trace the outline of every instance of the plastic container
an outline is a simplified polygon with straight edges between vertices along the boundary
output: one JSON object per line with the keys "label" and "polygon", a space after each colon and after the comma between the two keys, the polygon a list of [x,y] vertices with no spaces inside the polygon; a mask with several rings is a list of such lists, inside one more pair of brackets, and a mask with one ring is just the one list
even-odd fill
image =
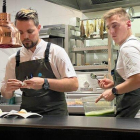
{"label": "plastic container", "polygon": [[82,100],[80,99],[66,99],[68,107],[69,106],[83,106]]}
{"label": "plastic container", "polygon": [[102,99],[99,101],[97,102],[99,103],[95,103],[95,100],[99,97],[97,96],[87,96],[89,97],[85,97],[81,98],[81,99],[83,103],[85,114],[85,116],[104,116],[114,114],[114,101],[108,102],[110,101],[104,101],[106,100]]}

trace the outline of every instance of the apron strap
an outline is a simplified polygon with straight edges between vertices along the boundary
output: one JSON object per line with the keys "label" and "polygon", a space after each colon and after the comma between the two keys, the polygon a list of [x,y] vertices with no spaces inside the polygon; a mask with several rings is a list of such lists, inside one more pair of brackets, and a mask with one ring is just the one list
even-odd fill
{"label": "apron strap", "polygon": [[[49,42],[48,41],[47,46],[45,52],[45,62],[48,62],[49,55],[50,47],[51,43]],[[16,56],[16,67],[18,67],[20,63],[20,50],[18,50]]]}
{"label": "apron strap", "polygon": [[16,56],[16,67],[18,67],[20,62],[20,50],[18,50]]}
{"label": "apron strap", "polygon": [[49,41],[47,44],[47,47],[45,51],[45,62],[48,62],[49,60],[48,61],[50,48],[51,43]]}

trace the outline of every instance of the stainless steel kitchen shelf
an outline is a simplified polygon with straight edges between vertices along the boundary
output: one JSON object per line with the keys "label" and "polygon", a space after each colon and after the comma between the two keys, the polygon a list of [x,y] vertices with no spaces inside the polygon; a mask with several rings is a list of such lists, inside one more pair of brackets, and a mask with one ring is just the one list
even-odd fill
{"label": "stainless steel kitchen shelf", "polygon": [[[110,79],[111,77],[111,72],[113,61],[113,57],[112,40],[111,38],[106,32],[105,35],[108,39],[107,38],[108,43],[104,42],[99,43],[100,41],[101,39],[99,34],[98,34],[92,37],[96,37],[96,38],[83,38],[76,36],[75,37],[75,45],[73,45],[72,49],[71,47],[71,52],[73,55],[73,59],[75,66],[74,65],[75,70],[82,70],[80,71],[85,70],[107,70],[110,75]],[[89,58],[86,56],[90,53],[94,53],[94,54],[98,53],[99,54],[103,53],[103,54],[107,55],[108,59],[109,60],[105,60],[108,62],[108,65],[102,64],[101,63],[98,65],[92,65],[94,63],[89,63],[90,65],[85,65],[88,64],[87,60],[85,59]],[[87,46],[86,40],[93,40],[96,42],[94,43],[98,45],[95,45],[92,42],[93,46]],[[81,47],[79,46],[80,42],[81,41],[78,41],[79,38],[82,42],[82,46]],[[78,62],[78,58],[82,59]],[[74,38],[74,36],[71,36],[71,38]],[[94,39],[95,39],[97,40],[95,41]],[[101,44],[99,45],[97,44]],[[78,46],[80,47],[77,47]]]}
{"label": "stainless steel kitchen shelf", "polygon": [[72,48],[72,51],[76,52],[83,51],[89,51],[100,50],[104,50],[108,49],[108,46],[89,46],[87,47],[76,47]]}
{"label": "stainless steel kitchen shelf", "polygon": [[74,69],[77,70],[85,70],[98,69],[108,69],[108,65],[104,65],[106,64],[102,65],[86,65],[78,66],[74,66]]}
{"label": "stainless steel kitchen shelf", "polygon": [[[80,40],[90,40],[97,39],[101,39],[100,36],[94,36],[89,38],[83,37],[73,35],[69,38],[71,39]],[[104,38],[107,38],[107,34],[105,34]]]}

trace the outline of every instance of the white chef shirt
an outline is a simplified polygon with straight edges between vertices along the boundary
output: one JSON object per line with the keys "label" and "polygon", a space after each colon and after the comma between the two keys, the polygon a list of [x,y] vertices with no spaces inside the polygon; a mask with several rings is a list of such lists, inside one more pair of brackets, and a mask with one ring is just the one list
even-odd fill
{"label": "white chef shirt", "polygon": [[[51,45],[49,55],[49,61],[53,72],[57,79],[59,79],[67,77],[76,77],[76,74],[73,66],[69,58],[69,57],[63,48],[57,45],[51,43]],[[36,51],[35,49],[34,54],[32,51],[28,50],[24,47],[23,46],[20,50],[20,63],[27,61],[40,59],[44,58],[44,53],[46,49],[47,44],[48,43],[43,40],[41,38],[41,40],[37,46],[36,47]],[[4,80],[3,79],[2,84],[4,84],[9,79],[16,79],[15,72],[16,59],[15,61],[16,52],[15,54],[11,55],[8,60],[6,67],[6,70]]]}
{"label": "white chef shirt", "polygon": [[[125,80],[129,78],[130,76],[140,73],[140,43],[135,36],[131,35],[123,44],[120,48],[120,50],[117,63],[116,68],[117,71],[121,77]],[[131,40],[134,39],[136,40]]]}

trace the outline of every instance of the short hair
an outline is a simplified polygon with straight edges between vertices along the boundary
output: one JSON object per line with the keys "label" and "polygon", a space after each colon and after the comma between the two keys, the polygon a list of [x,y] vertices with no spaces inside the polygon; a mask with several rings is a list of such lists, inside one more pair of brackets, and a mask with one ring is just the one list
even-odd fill
{"label": "short hair", "polygon": [[26,20],[26,21],[31,19],[31,21],[32,19],[35,25],[36,26],[40,25],[39,24],[38,14],[37,11],[30,8],[28,9],[22,9],[19,11],[17,13],[15,17],[15,25],[17,20],[23,21]]}
{"label": "short hair", "polygon": [[118,15],[124,19],[122,20],[130,20],[130,17],[128,13],[127,13],[125,9],[121,8],[114,8],[116,9],[112,9],[106,12],[103,17],[105,21],[115,15]]}

